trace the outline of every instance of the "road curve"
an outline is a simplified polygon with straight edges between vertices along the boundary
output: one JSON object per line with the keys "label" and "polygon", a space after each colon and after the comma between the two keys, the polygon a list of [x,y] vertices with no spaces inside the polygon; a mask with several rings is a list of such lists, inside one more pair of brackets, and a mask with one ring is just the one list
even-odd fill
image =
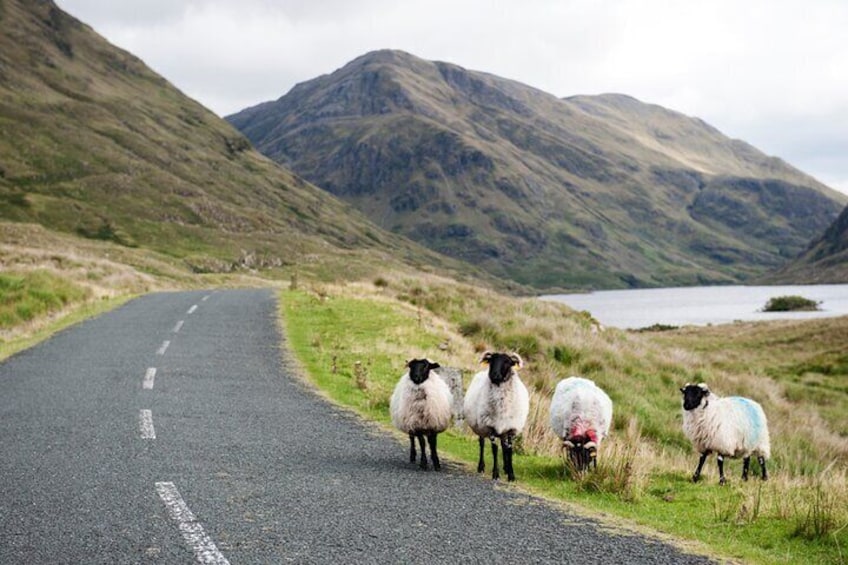
{"label": "road curve", "polygon": [[707,559],[638,535],[610,533],[591,520],[564,513],[555,506],[464,471],[448,462],[440,473],[422,471],[406,462],[407,444],[329,404],[289,374],[276,323],[275,296],[271,290],[220,290],[151,294],[135,300],[114,311],[78,325],[0,364],[0,563],[477,563],[709,563]]}

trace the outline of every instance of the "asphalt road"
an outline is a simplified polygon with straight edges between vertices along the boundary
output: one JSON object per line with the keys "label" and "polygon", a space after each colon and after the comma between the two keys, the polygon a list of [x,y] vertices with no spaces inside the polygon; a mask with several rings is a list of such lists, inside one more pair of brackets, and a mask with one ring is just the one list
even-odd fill
{"label": "asphalt road", "polygon": [[379,430],[330,405],[290,374],[275,321],[275,295],[266,289],[150,294],[117,310],[64,331],[0,364],[0,563],[382,563],[705,563],[709,561],[641,536],[611,533],[593,521],[567,514],[548,504],[443,461],[443,472],[423,472],[407,462],[407,442]]}

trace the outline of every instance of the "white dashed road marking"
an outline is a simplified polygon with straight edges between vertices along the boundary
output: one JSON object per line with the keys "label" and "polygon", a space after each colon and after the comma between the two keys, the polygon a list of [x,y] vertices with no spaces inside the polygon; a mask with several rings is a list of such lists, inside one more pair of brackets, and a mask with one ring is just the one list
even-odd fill
{"label": "white dashed road marking", "polygon": [[194,305],[193,305],[188,309],[187,314],[191,314],[197,310],[198,306],[196,304]]}
{"label": "white dashed road marking", "polygon": [[202,564],[229,565],[229,561],[221,554],[212,540],[205,532],[202,526],[197,520],[180,495],[174,484],[170,482],[156,482],[156,490],[166,507],[169,515],[177,524],[184,539],[192,549],[198,562]]}
{"label": "white dashed road marking", "polygon": [[181,320],[177,322],[177,323],[173,329],[173,333],[178,333],[183,325],[185,321]]}
{"label": "white dashed road marking", "polygon": [[206,301],[210,298],[211,295],[205,295],[201,300],[205,302]]}
{"label": "white dashed road marking", "polygon": [[140,430],[142,439],[155,439],[156,437],[152,419],[152,414],[151,410],[143,409],[140,411],[139,422]]}
{"label": "white dashed road marking", "polygon": [[165,340],[167,341],[164,341],[161,347],[157,350],[157,354],[160,355],[164,355],[166,351],[170,344],[170,341]]}
{"label": "white dashed road marking", "polygon": [[157,369],[155,368],[148,368],[145,374],[143,381],[143,389],[152,389],[154,385],[154,380],[156,375]]}

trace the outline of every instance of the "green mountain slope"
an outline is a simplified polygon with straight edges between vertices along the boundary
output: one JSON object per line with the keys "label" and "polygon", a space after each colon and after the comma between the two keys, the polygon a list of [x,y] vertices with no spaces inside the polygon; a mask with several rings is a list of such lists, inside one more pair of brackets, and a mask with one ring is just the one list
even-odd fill
{"label": "green mountain slope", "polygon": [[704,122],[621,95],[583,96],[561,99],[521,84],[446,63],[426,61],[399,51],[378,51],[361,57],[332,73],[298,85],[277,101],[262,103],[227,118],[265,154],[330,192],[349,201],[382,227],[408,236],[440,252],[477,264],[493,273],[542,288],[560,286],[612,287],[739,282],[772,269],[798,253],[836,217],[847,198],[804,174],[742,142],[729,139]]}
{"label": "green mountain slope", "polygon": [[130,54],[114,47],[90,29],[46,0],[0,0],[0,220],[41,224],[47,228],[144,248],[183,258],[197,271],[224,271],[239,266],[258,268],[314,262],[316,256],[334,255],[343,260],[349,250],[370,250],[385,261],[404,256],[417,263],[449,265],[455,263],[375,226],[355,209],[285,170],[255,151],[247,140],[229,124],[184,95]]}
{"label": "green mountain slope", "polygon": [[818,238],[811,243],[808,248],[795,259],[776,271],[763,277],[762,281],[771,284],[843,284],[848,283],[848,207],[846,207],[830,227]]}

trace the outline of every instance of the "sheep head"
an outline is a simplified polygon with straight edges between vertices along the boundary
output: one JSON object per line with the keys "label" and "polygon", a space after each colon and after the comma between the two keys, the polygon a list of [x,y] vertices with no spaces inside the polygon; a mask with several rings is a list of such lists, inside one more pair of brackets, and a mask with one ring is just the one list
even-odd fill
{"label": "sheep head", "polygon": [[407,366],[409,370],[409,378],[416,384],[420,384],[427,380],[428,377],[431,370],[441,367],[438,363],[434,363],[425,358],[426,359],[412,359],[407,362]]}
{"label": "sheep head", "polygon": [[517,353],[508,353],[486,352],[481,359],[481,363],[488,365],[488,375],[491,382],[497,386],[508,381],[511,377],[515,367],[519,368],[523,367],[523,361]]}
{"label": "sheep head", "polygon": [[563,440],[563,446],[567,451],[570,459],[575,468],[578,472],[582,472],[588,469],[590,465],[597,466],[597,443],[594,441],[577,438]]}
{"label": "sheep head", "polygon": [[693,410],[701,405],[704,400],[710,395],[710,391],[707,385],[704,383],[694,384],[688,383],[684,386],[680,390],[683,395],[683,406],[684,410],[689,411]]}

